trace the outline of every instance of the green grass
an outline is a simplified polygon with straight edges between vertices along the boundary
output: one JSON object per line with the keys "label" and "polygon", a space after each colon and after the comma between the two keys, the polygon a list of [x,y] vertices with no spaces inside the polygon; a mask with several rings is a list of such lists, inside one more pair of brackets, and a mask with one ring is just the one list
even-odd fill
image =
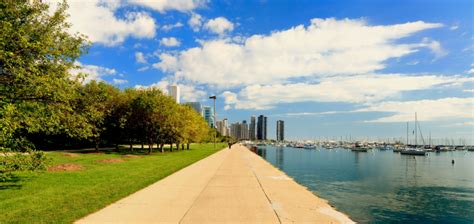
{"label": "green grass", "polygon": [[[141,158],[124,158],[120,153],[96,154],[79,154],[79,157],[65,157],[63,153],[57,152],[48,153],[48,157],[52,159],[52,165],[67,163],[79,164],[85,168],[79,171],[43,172],[38,173],[24,172],[16,173],[16,179],[6,183],[0,183],[0,223],[70,223],[84,216],[100,209],[165,177],[225,147],[224,144],[218,144],[215,151],[212,144],[191,145],[191,150],[179,151],[164,153],[154,153],[150,155],[145,155]],[[110,158],[120,158],[126,161],[121,163],[100,163],[96,161]]]}

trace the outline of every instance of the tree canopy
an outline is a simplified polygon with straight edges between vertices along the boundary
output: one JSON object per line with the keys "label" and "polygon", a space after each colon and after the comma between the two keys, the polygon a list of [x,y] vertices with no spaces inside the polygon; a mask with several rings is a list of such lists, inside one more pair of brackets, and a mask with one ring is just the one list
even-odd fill
{"label": "tree canopy", "polygon": [[0,79],[0,149],[24,150],[40,146],[94,145],[97,149],[100,145],[137,144],[147,145],[151,150],[154,144],[160,145],[162,150],[164,144],[182,145],[205,140],[209,132],[209,127],[201,116],[188,106],[175,103],[172,99],[156,89],[129,89],[121,90],[107,83],[94,81],[84,84],[81,78],[87,74],[75,76],[70,72],[78,66],[77,61],[87,50],[90,45],[85,36],[78,34],[71,34],[67,29],[71,26],[66,21],[67,3],[60,3],[56,12],[49,12],[48,5],[39,1],[0,1]]}

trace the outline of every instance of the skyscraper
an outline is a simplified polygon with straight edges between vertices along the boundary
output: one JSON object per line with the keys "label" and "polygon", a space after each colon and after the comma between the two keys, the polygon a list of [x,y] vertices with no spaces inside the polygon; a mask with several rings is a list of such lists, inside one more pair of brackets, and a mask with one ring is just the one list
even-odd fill
{"label": "skyscraper", "polygon": [[169,96],[173,97],[175,100],[175,102],[179,104],[180,102],[180,90],[178,85],[170,85],[168,88],[168,92]]}
{"label": "skyscraper", "polygon": [[243,120],[242,124],[241,125],[240,131],[241,131],[240,135],[240,139],[244,139],[245,140],[249,139],[248,129],[248,125],[246,121],[247,120]]}
{"label": "skyscraper", "polygon": [[251,116],[249,128],[249,139],[251,140],[255,140],[256,138],[256,116]]}
{"label": "skyscraper", "polygon": [[217,130],[220,134],[224,136],[228,136],[230,134],[226,131],[228,131],[228,121],[229,120],[225,119],[221,121],[216,121],[216,126]]}
{"label": "skyscraper", "polygon": [[214,124],[213,110],[212,107],[208,106],[204,106],[203,109],[204,117],[205,119],[208,123],[211,128],[214,128],[215,127]]}
{"label": "skyscraper", "polygon": [[278,120],[276,123],[276,135],[277,141],[284,141],[284,121],[282,120]]}
{"label": "skyscraper", "polygon": [[203,112],[202,105],[200,102],[187,102],[186,104],[192,107],[196,112],[202,116],[203,116]]}
{"label": "skyscraper", "polygon": [[240,122],[234,122],[236,123],[232,123],[230,128],[231,136],[238,140],[242,139],[241,138],[241,126]]}
{"label": "skyscraper", "polygon": [[258,117],[257,124],[257,139],[260,140],[266,140],[267,138],[267,117],[263,115],[261,115]]}

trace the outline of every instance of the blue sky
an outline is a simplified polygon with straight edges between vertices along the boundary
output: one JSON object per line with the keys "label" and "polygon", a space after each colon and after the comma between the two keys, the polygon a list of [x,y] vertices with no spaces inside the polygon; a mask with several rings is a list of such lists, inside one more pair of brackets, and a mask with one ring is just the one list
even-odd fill
{"label": "blue sky", "polygon": [[176,0],[170,1],[136,0],[122,1],[102,0],[70,1],[69,20],[72,24],[71,32],[79,32],[87,35],[93,44],[88,53],[78,60],[83,69],[76,71],[90,74],[86,82],[92,79],[103,80],[123,88],[144,88],[153,87],[165,89],[168,84],[178,84],[181,88],[183,101],[199,101],[211,105],[207,97],[214,94],[218,96],[218,118],[227,118],[231,121],[249,120],[250,115],[266,114],[269,118],[269,137],[275,138],[275,122],[279,119],[285,120],[287,139],[337,138],[349,136],[362,139],[400,138],[405,136],[406,121],[413,121],[414,113],[418,112],[424,135],[440,139],[451,138],[472,140],[474,131],[473,109],[474,105],[473,90],[474,60],[473,17],[474,5],[472,1],[359,1],[236,1]]}

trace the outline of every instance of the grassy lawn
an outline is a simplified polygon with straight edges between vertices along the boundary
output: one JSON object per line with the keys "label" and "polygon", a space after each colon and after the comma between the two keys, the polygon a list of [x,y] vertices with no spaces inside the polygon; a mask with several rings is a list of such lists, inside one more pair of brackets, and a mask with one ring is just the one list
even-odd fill
{"label": "grassy lawn", "polygon": [[[150,155],[142,155],[138,158],[132,158],[126,157],[121,153],[106,152],[105,154],[83,153],[65,154],[61,152],[48,153],[48,157],[52,159],[52,166],[68,163],[80,165],[83,169],[76,171],[66,171],[33,173],[23,172],[17,173],[18,179],[5,183],[0,183],[0,223],[70,223],[86,215],[102,208],[167,176],[225,147],[225,144],[218,144],[215,151],[212,144],[191,145],[191,150],[179,151],[164,153],[154,153]],[[118,159],[124,161],[117,163],[105,163],[97,162],[105,159]]]}

